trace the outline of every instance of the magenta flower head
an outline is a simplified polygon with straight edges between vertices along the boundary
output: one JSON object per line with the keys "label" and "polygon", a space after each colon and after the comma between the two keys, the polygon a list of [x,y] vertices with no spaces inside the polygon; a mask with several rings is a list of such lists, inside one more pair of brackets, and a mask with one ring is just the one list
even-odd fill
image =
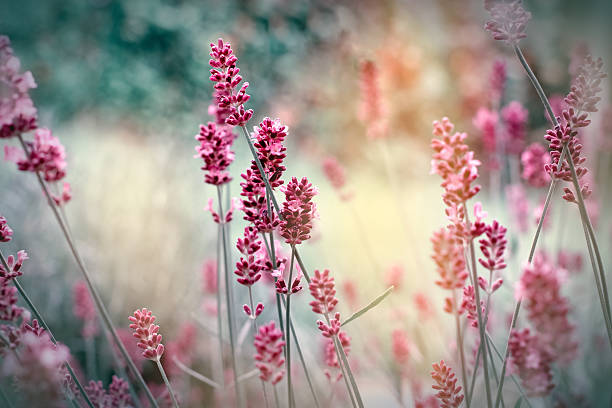
{"label": "magenta flower head", "polygon": [[275,327],[274,320],[268,324],[260,327],[259,331],[255,336],[254,344],[256,351],[254,358],[256,362],[255,365],[260,371],[260,379],[266,382],[270,382],[274,385],[281,381],[285,373],[284,366],[285,361],[282,347],[286,344],[283,340],[283,333]]}
{"label": "magenta flower head", "polygon": [[[463,296],[462,301],[459,312],[462,313],[466,313],[467,320],[469,321],[472,327],[477,328],[478,326],[478,320],[475,297],[475,291],[473,285],[466,285],[463,289]],[[485,309],[485,304],[484,299],[480,301],[481,306],[481,310],[484,315]]]}
{"label": "magenta flower head", "polygon": [[97,322],[97,314],[95,306],[84,281],[78,281],[73,287],[73,296],[74,300],[73,307],[73,314],[78,318],[83,321],[82,336],[85,338],[92,338],[98,333],[99,329]]}
{"label": "magenta flower head", "polygon": [[301,243],[310,238],[310,233],[313,226],[313,220],[316,215],[316,207],[312,200],[318,191],[305,177],[298,182],[297,178],[293,177],[283,190],[285,194],[285,201],[281,210],[282,218],[280,225],[280,235],[285,238],[286,242],[293,246]]}
{"label": "magenta flower head", "polygon": [[463,253],[463,247],[459,241],[454,237],[448,229],[443,228],[433,233],[431,240],[433,247],[433,253],[432,258],[435,262],[440,279],[436,281],[436,284],[444,289],[451,290],[457,288],[462,288],[468,276]]}
{"label": "magenta flower head", "polygon": [[473,120],[473,125],[481,132],[483,147],[488,154],[494,154],[497,149],[497,142],[498,136],[496,131],[499,119],[497,112],[483,107],[478,109],[478,110]]}
{"label": "magenta flower head", "polygon": [[598,95],[601,91],[601,81],[607,76],[603,69],[603,62],[601,58],[594,60],[591,55],[587,55],[583,62],[576,71],[571,87],[570,92],[564,100],[567,105],[573,108],[577,112],[587,112],[592,113],[598,111],[597,104],[601,99]]}
{"label": "magenta flower head", "polygon": [[526,37],[526,27],[528,22],[531,18],[531,13],[525,10],[522,5],[522,0],[506,1],[485,0],[485,9],[489,11],[491,19],[485,23],[485,29],[489,31],[495,40],[504,41],[512,46],[518,44],[519,40]]}
{"label": "magenta flower head", "polygon": [[443,359],[438,363],[432,364],[433,370],[430,377],[437,383],[432,386],[433,389],[438,391],[436,395],[443,408],[458,408],[461,404],[465,396],[461,393],[462,387],[457,385],[457,379],[451,368],[447,366]]}
{"label": "magenta flower head", "polygon": [[0,217],[0,242],[8,242],[12,239],[13,231],[9,226],[5,217],[1,216]]}
{"label": "magenta flower head", "polygon": [[101,381],[95,381],[91,380],[88,385],[84,387],[87,394],[94,406],[102,408],[104,407],[121,408],[131,407],[133,404],[129,389],[129,384],[124,380],[114,375],[113,375],[111,384],[108,385],[108,390],[104,389],[103,385]]}
{"label": "magenta flower head", "polygon": [[499,106],[500,102],[504,89],[507,77],[507,73],[506,64],[503,59],[498,59],[494,61],[493,67],[490,78],[490,89],[491,97],[494,106]]}
{"label": "magenta flower head", "polygon": [[226,126],[220,126],[212,122],[208,122],[207,125],[200,125],[200,133],[194,137],[201,145],[196,147],[196,158],[201,158],[204,162],[202,169],[207,172],[205,176],[205,182],[214,185],[222,185],[232,180],[227,169],[234,159],[234,153],[231,149],[235,136]]}
{"label": "magenta flower head", "polygon": [[480,264],[487,269],[491,271],[500,270],[506,268],[506,264],[504,260],[504,255],[506,250],[507,242],[506,235],[507,229],[501,225],[497,221],[493,221],[493,224],[487,225],[485,230],[486,238],[479,241],[481,250],[484,257],[479,259]]}
{"label": "magenta flower head", "polygon": [[319,314],[324,314],[333,311],[339,300],[335,297],[336,293],[334,278],[330,275],[330,271],[326,269],[322,273],[318,270],[315,270],[309,286],[310,292],[314,300],[309,303],[313,312]]}
{"label": "magenta flower head", "polygon": [[548,151],[544,146],[539,143],[533,143],[525,149],[521,155],[521,162],[523,166],[522,177],[528,184],[534,187],[544,187],[550,181],[550,177],[544,168],[550,161],[550,156]]}
{"label": "magenta flower head", "polygon": [[529,329],[527,328],[521,330],[512,330],[508,343],[509,357],[509,366],[510,372],[519,376],[528,396],[545,396],[549,394],[554,387],[551,365],[552,363],[552,356],[545,350],[541,347],[539,339],[537,335],[531,333]]}
{"label": "magenta flower head", "polygon": [[238,238],[236,246],[243,256],[240,259],[236,264],[236,270],[234,273],[240,277],[236,280],[241,284],[247,286],[251,286],[261,278],[264,265],[262,259],[258,256],[258,252],[262,246],[261,241],[258,236],[258,230],[254,227],[250,226],[245,228],[243,238]]}
{"label": "magenta flower head", "polygon": [[517,101],[512,101],[502,109],[501,114],[505,124],[505,128],[506,150],[513,154],[520,154],[524,147],[526,136],[526,127],[528,116],[528,111]]}
{"label": "magenta flower head", "polygon": [[145,308],[134,311],[134,316],[130,316],[129,320],[133,323],[128,326],[133,330],[133,335],[138,341],[137,346],[143,350],[142,354],[146,359],[153,360],[159,360],[164,352],[164,345],[161,343],[162,337],[159,333],[159,326],[154,324],[156,317],[152,315],[152,312]]}
{"label": "magenta flower head", "polygon": [[[288,134],[288,127],[282,124],[278,119],[274,120],[266,116],[258,126],[254,127],[254,131],[252,136],[256,150],[269,182],[273,189],[283,184],[282,175],[285,170],[283,162],[286,156],[286,149],[283,144],[285,139]],[[253,162],[250,169],[255,173],[256,181],[263,185],[263,181],[260,176],[256,163]]]}
{"label": "magenta flower head", "polygon": [[5,155],[8,160],[16,162],[19,170],[33,172],[42,172],[45,181],[50,182],[58,181],[64,178],[66,174],[66,157],[65,150],[58,138],[53,136],[51,131],[46,128],[38,128],[35,133],[33,142],[25,142],[28,148],[29,157],[24,157],[17,147],[11,148],[5,145]]}
{"label": "magenta flower head", "polygon": [[211,51],[210,56],[213,58],[208,62],[212,68],[210,71],[211,75],[209,79],[215,83],[214,87],[218,92],[217,96],[219,109],[229,109],[230,112],[225,121],[226,124],[232,126],[244,126],[253,115],[253,110],[244,108],[244,104],[251,98],[246,92],[249,85],[246,81],[239,90],[236,90],[239,85],[242,81],[242,77],[239,73],[240,69],[236,67],[237,60],[229,43],[224,43],[223,39],[218,39],[217,44],[210,43]]}
{"label": "magenta flower head", "polygon": [[5,36],[0,36],[0,84],[9,91],[0,93],[0,138],[9,138],[20,133],[31,131],[37,127],[37,111],[28,93],[30,89],[36,88],[36,84],[30,70],[24,73],[20,73],[20,62],[18,58],[14,56],[13,51],[11,47],[9,38]]}

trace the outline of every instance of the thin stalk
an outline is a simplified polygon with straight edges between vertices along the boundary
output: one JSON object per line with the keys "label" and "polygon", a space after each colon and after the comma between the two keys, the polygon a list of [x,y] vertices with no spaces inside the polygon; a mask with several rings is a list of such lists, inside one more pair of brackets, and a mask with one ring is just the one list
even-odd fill
{"label": "thin stalk", "polygon": [[221,255],[222,225],[218,224],[217,243],[217,268],[216,272],[217,278],[217,294],[216,298],[217,308],[217,334],[219,349],[219,357],[218,361],[220,364],[219,376],[218,380],[222,387],[225,388],[224,372],[223,368],[224,364],[223,359],[223,344],[222,323],[221,312],[222,308],[221,267]]}
{"label": "thin stalk", "polygon": [[354,392],[357,403],[360,408],[363,408],[364,406],[358,387],[348,361],[348,359],[341,343],[337,335],[334,336],[337,346],[338,351],[342,360],[342,362],[345,368]]}
{"label": "thin stalk", "polygon": [[177,402],[175,394],[164,370],[159,357],[157,357],[155,361],[156,361],[157,366],[165,384],[170,395],[173,405],[174,408],[179,408],[178,402]]}
{"label": "thin stalk", "polygon": [[[255,313],[254,300],[253,302],[252,289],[250,285],[249,284],[248,289],[249,299],[251,311],[251,315],[248,317],[252,320],[254,336],[256,336],[258,332],[257,317],[253,314]],[[266,407],[268,407],[268,401],[265,382],[264,381],[260,379],[260,380],[262,387],[265,403],[266,401]]]}
{"label": "thin stalk", "polygon": [[[53,343],[56,344],[57,342],[52,332],[40,313],[31,300],[17,278],[13,278],[13,282],[18,291],[38,321],[41,326],[45,329]],[[65,360],[64,365],[75,383],[82,397],[90,408],[95,408],[77,377],[69,362]],[[7,272],[7,274],[10,269],[1,251],[0,252],[0,261]]]}
{"label": "thin stalk", "polygon": [[286,315],[285,320],[287,328],[285,337],[286,345],[286,359],[287,377],[288,399],[288,404],[289,408],[294,407],[293,394],[293,389],[291,375],[291,339],[289,327],[291,326],[290,305],[291,307],[291,291],[293,274],[293,270],[295,254],[295,246],[291,244],[291,257],[289,274],[289,278],[286,284],[287,288],[286,303]]}
{"label": "thin stalk", "polygon": [[90,378],[97,378],[96,371],[97,373],[96,365],[95,342],[95,338],[91,336],[86,339],[85,338],[86,356],[86,361],[87,371]]}
{"label": "thin stalk", "polygon": [[[338,364],[341,370],[342,375],[353,407],[358,407],[355,399],[353,390],[352,389],[347,376],[346,369],[344,362],[340,355],[340,351],[341,343],[338,342],[336,336],[332,336],[332,342],[333,342]],[[328,325],[330,324],[329,313],[325,305],[325,311],[324,316]]]}
{"label": "thin stalk", "polygon": [[466,366],[465,361],[465,355],[463,347],[463,337],[461,333],[461,330],[459,317],[459,313],[457,305],[457,300],[456,289],[452,289],[455,309],[456,333],[459,354],[460,358],[462,374],[462,378],[463,386],[466,397],[466,407],[469,408],[471,400],[471,395],[468,395],[467,378]]}
{"label": "thin stalk", "polygon": [[0,400],[2,400],[5,407],[6,406],[8,408],[13,408],[13,406],[8,398],[5,393],[3,389],[0,386]]}
{"label": "thin stalk", "polygon": [[[509,354],[509,343],[512,332],[515,328],[521,305],[522,301],[520,297],[515,306],[513,314],[510,328],[506,345],[506,350],[504,354],[502,369],[500,375],[500,382],[497,391],[495,404],[495,408],[498,408],[502,397],[502,393],[505,376]],[[528,262],[531,263],[531,258]]]}
{"label": "thin stalk", "polygon": [[[153,396],[142,376],[127,351],[120,339],[99,293],[94,285],[90,274],[60,214],[53,200],[46,184],[38,171],[35,174],[39,183],[65,238],[71,252],[83,276],[104,325],[107,330],[111,335],[116,345],[119,349],[130,370],[141,386],[150,402],[153,407],[158,408],[157,401]],[[29,151],[20,133],[18,138],[27,157],[29,157]]]}
{"label": "thin stalk", "polygon": [[275,400],[276,408],[280,408],[280,406],[278,394],[276,384],[274,384],[273,387]]}
{"label": "thin stalk", "polygon": [[[231,351],[231,360],[235,387],[235,391],[237,406],[242,406],[242,404],[238,381],[238,375],[236,361],[236,354],[234,333],[233,320],[233,316],[230,291],[231,292],[230,268],[228,262],[228,249],[226,243],[226,236],[225,225],[222,221],[221,225],[223,254],[225,273],[224,272],[225,281],[226,303],[228,318],[229,336]],[[221,187],[217,186],[218,205],[221,218],[223,221],[224,215],[222,200]]]}
{"label": "thin stalk", "polygon": [[[482,313],[480,305],[480,296],[479,292],[480,288],[478,284],[476,260],[473,239],[469,239],[468,243],[469,247],[472,267],[472,276],[474,291],[480,338],[481,345],[486,343],[483,322]],[[488,363],[487,354],[485,350],[482,354],[485,385],[487,400],[487,407],[492,408],[492,401],[491,392],[488,369]],[[466,221],[468,232],[471,228],[466,203],[463,203]]]}

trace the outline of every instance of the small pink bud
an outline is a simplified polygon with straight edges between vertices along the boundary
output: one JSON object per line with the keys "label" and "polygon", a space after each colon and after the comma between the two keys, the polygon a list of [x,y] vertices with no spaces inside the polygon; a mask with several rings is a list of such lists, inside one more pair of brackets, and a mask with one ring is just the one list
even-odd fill
{"label": "small pink bud", "polygon": [[480,288],[484,290],[485,291],[487,291],[488,282],[485,278],[481,277],[478,277],[478,281]]}
{"label": "small pink bud", "polygon": [[250,317],[252,316],[251,310],[249,306],[245,304],[243,305],[243,309],[246,315]]}
{"label": "small pink bud", "polygon": [[494,292],[498,289],[500,288],[503,283],[503,279],[501,278],[500,278],[494,282],[492,286],[491,291]]}
{"label": "small pink bud", "polygon": [[261,302],[257,304],[255,311],[255,317],[257,317],[262,313],[264,309],[264,306]]}

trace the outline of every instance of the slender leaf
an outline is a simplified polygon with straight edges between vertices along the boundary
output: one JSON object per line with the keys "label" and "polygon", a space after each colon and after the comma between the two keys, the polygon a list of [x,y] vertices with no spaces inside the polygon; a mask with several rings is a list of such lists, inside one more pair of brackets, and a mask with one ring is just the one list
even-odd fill
{"label": "slender leaf", "polygon": [[341,326],[344,326],[350,322],[358,318],[382,302],[393,290],[395,286],[390,286],[388,289],[363,308],[351,315],[348,319],[343,322]]}

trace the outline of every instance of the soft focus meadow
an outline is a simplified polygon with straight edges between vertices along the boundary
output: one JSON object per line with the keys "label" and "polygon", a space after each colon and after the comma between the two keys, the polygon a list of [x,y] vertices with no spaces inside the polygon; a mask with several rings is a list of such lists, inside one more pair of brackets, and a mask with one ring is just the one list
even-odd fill
{"label": "soft focus meadow", "polygon": [[0,407],[214,407],[612,407],[612,317],[607,284],[612,253],[612,213],[606,201],[612,196],[612,105],[608,72],[612,63],[612,4],[606,1],[283,1],[7,0],[0,1],[0,369]]}

